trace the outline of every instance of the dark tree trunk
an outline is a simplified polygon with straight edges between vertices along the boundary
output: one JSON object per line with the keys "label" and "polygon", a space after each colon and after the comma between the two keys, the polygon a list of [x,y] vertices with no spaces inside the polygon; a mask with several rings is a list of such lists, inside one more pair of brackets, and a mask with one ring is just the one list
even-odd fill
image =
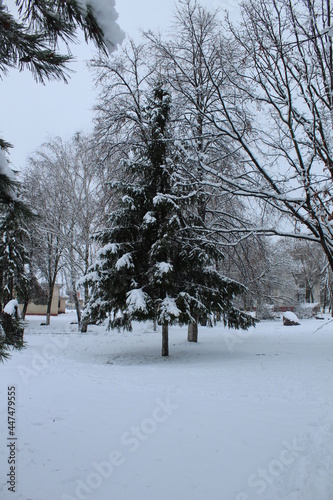
{"label": "dark tree trunk", "polygon": [[196,322],[192,322],[188,324],[188,341],[191,342],[197,342],[198,340],[198,323]]}
{"label": "dark tree trunk", "polygon": [[24,302],[24,303],[21,315],[23,321],[24,319],[25,321],[25,318],[29,302],[29,299],[26,299]]}
{"label": "dark tree trunk", "polygon": [[3,278],[3,272],[4,271],[0,270],[0,313],[1,315],[4,303],[4,295],[3,291],[4,287]]}
{"label": "dark tree trunk", "polygon": [[[85,253],[85,275],[87,274],[89,267],[89,243],[86,244]],[[84,285],[84,304],[86,305],[88,301],[89,297],[89,288],[88,283],[85,282]],[[90,239],[89,235],[88,237],[88,241]]]}
{"label": "dark tree trunk", "polygon": [[168,323],[164,323],[162,326],[162,356],[168,356],[169,354],[168,332]]}
{"label": "dark tree trunk", "polygon": [[[85,274],[87,274],[89,266],[89,244],[86,244],[85,253]],[[86,318],[82,319],[81,317],[81,322],[80,329],[81,333],[87,333],[88,323],[88,319]],[[89,287],[87,283],[85,283],[84,286],[84,305],[86,306],[89,296]]]}
{"label": "dark tree trunk", "polygon": [[81,313],[79,300],[76,289],[75,288],[75,284],[73,284],[73,286],[72,293],[73,291],[75,305],[77,317],[78,323],[78,331],[80,331],[81,325]]}
{"label": "dark tree trunk", "polygon": [[49,288],[48,298],[47,303],[46,324],[46,325],[50,325],[50,319],[52,302],[54,289],[54,285],[50,285]]}
{"label": "dark tree trunk", "polygon": [[87,333],[88,323],[87,319],[86,318],[82,320],[81,325],[81,330],[80,328],[81,333]]}

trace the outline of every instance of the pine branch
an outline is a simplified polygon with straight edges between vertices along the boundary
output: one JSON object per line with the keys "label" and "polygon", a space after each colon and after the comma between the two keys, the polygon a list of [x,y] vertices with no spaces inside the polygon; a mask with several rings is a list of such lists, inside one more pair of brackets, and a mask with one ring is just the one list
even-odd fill
{"label": "pine branch", "polygon": [[0,139],[0,149],[4,150],[4,151],[8,152],[9,149],[13,147],[10,143],[1,138]]}
{"label": "pine branch", "polygon": [[46,79],[50,80],[54,79],[67,81],[67,75],[70,71],[65,64],[73,58],[69,55],[61,55],[49,48],[49,39],[46,32],[30,33],[26,27],[16,21],[10,13],[6,12],[5,7],[0,5],[0,44],[0,73],[6,74],[8,68],[16,67],[21,71],[26,67],[32,72],[36,81],[44,83]]}
{"label": "pine branch", "polygon": [[28,25],[30,30],[37,31],[41,31],[47,34],[50,43],[56,45],[60,39],[67,44],[75,42],[76,38],[76,29],[79,28],[84,32],[85,40],[91,40],[98,48],[107,54],[103,31],[99,26],[93,13],[91,6],[87,5],[86,12],[82,7],[79,2],[72,0],[66,0],[53,2],[49,1],[33,0],[17,0],[16,3],[23,22]]}

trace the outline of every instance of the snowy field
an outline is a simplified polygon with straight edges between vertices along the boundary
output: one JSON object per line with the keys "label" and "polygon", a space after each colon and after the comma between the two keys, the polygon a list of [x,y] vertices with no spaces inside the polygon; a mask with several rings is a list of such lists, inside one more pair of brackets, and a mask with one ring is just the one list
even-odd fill
{"label": "snowy field", "polygon": [[[78,334],[73,312],[51,319],[51,327],[39,326],[45,317],[29,318],[25,336],[29,346],[23,351],[13,353],[11,359],[0,367],[0,499],[33,500],[333,500],[333,323],[327,315],[325,320],[302,320],[300,326],[284,327],[281,321],[263,322],[248,332],[227,331],[220,325],[212,329],[200,328],[198,344],[187,343],[187,328],[172,327],[170,333],[170,357],[160,357],[161,332],[153,333],[151,324],[136,324],[133,333],[105,332],[104,328],[92,326],[88,334]],[[15,476],[16,492],[8,491],[9,455],[7,419],[7,388],[15,385],[16,407]]]}

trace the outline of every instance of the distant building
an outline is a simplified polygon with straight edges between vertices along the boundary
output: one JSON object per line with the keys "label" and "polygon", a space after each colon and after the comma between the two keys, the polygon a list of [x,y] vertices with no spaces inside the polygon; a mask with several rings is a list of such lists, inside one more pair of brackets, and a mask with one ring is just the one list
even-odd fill
{"label": "distant building", "polygon": [[[66,306],[66,302],[67,298],[60,295],[60,290],[61,292],[62,285],[58,285],[56,284],[54,288],[53,298],[51,305],[51,313],[50,311],[51,316],[56,316],[59,314],[65,313]],[[46,315],[47,311],[47,304],[34,304],[33,302],[29,302],[26,315]],[[19,304],[20,311],[22,312],[23,304]]]}

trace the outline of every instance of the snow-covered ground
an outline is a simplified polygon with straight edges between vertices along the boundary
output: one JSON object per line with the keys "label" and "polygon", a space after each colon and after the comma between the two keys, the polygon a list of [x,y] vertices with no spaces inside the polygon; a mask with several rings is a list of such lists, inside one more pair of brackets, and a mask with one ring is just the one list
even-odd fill
{"label": "snow-covered ground", "polygon": [[[170,357],[160,357],[161,332],[154,333],[150,324],[136,324],[133,333],[105,332],[103,327],[92,327],[87,334],[78,334],[73,312],[51,319],[51,327],[41,326],[42,317],[29,318],[25,336],[29,346],[23,351],[13,353],[11,359],[0,366],[0,499],[52,500],[333,500],[333,323],[327,315],[324,320],[302,320],[300,326],[285,327],[281,321],[263,322],[248,332],[228,331],[220,325],[212,329],[200,328],[198,344],[187,343],[187,328],[172,327],[170,331]],[[16,493],[8,491],[9,458],[11,449],[7,423],[7,388],[15,385],[16,407],[15,475]]]}

